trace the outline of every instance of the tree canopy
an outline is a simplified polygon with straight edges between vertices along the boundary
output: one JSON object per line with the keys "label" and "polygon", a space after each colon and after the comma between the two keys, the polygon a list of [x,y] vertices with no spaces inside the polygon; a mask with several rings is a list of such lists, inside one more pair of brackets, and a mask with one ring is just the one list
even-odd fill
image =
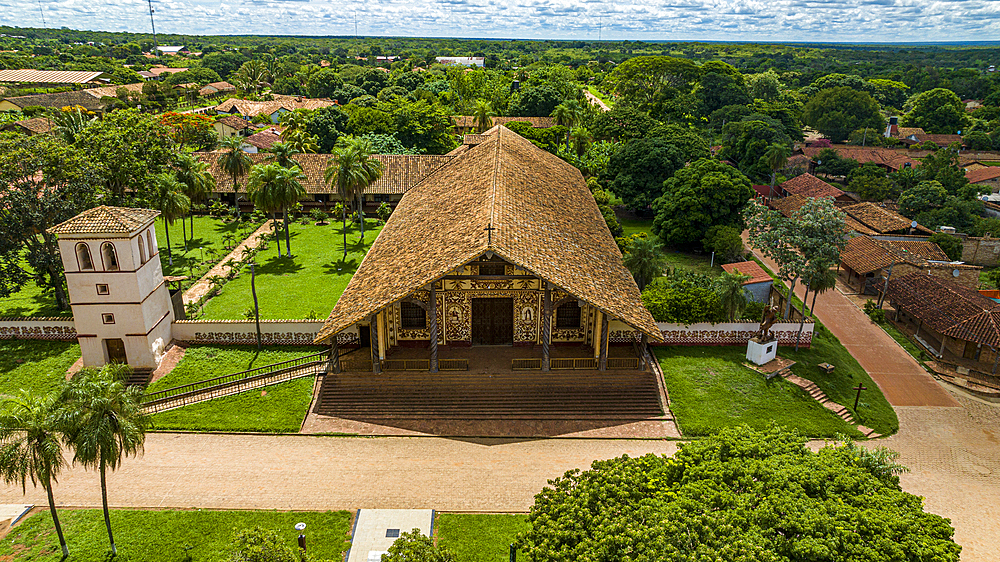
{"label": "tree canopy", "polygon": [[747,178],[731,167],[716,160],[703,158],[680,170],[664,183],[664,195],[654,202],[655,217],[652,230],[666,243],[672,245],[687,245],[701,242],[712,227],[723,226],[743,228],[742,212],[754,193],[752,186]]}
{"label": "tree canopy", "polygon": [[922,128],[926,133],[943,134],[955,134],[966,129],[970,121],[965,111],[965,105],[955,93],[945,88],[936,88],[916,95],[912,101],[913,109],[903,117],[902,122],[905,126]]}
{"label": "tree canopy", "polygon": [[884,129],[884,123],[878,103],[866,92],[847,87],[836,87],[819,91],[805,105],[803,115],[804,122],[814,128],[835,143],[844,142],[854,130],[863,128]]}
{"label": "tree canopy", "polygon": [[612,191],[623,200],[625,206],[634,209],[645,209],[663,194],[664,182],[685,165],[686,159],[684,152],[676,146],[661,138],[632,139],[610,157],[606,172]]}

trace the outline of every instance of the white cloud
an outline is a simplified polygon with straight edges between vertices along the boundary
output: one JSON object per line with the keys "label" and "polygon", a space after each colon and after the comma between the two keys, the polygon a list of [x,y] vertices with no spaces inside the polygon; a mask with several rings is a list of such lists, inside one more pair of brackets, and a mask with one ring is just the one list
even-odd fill
{"label": "white cloud", "polygon": [[[584,0],[377,0],[344,2],[321,0],[154,0],[158,33],[296,35],[354,35],[356,14],[360,35],[440,37],[596,39],[600,25],[602,39],[813,41],[848,42],[942,41],[982,40],[1000,36],[1000,2],[989,0],[633,0],[607,2]],[[47,26],[94,30],[147,32],[150,24],[147,3],[142,0],[42,0],[42,8]],[[28,27],[42,26],[39,4],[0,0],[0,24]]]}

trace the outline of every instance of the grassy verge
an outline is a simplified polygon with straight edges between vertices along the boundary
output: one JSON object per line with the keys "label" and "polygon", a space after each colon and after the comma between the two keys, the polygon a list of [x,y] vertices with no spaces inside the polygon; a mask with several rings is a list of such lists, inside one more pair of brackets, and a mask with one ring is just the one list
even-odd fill
{"label": "grassy verge", "polygon": [[589,85],[588,84],[587,88],[589,92],[597,98],[601,100],[608,108],[612,108],[614,104],[613,98],[612,100],[610,96],[605,95],[598,90],[595,86]]}
{"label": "grassy verge", "polygon": [[[290,229],[292,256],[278,258],[274,242],[270,243],[268,250],[257,255],[256,286],[261,319],[299,319],[314,315],[319,318],[327,317],[381,229],[370,220],[366,224],[364,243],[359,242],[359,230],[348,224],[348,256],[344,259],[341,223],[337,222],[325,226],[293,224]],[[226,284],[221,293],[210,300],[204,307],[205,318],[228,319],[243,318],[245,312],[253,306],[249,271],[243,271],[239,277]],[[283,255],[285,247],[282,240]]]}
{"label": "grassy verge", "polygon": [[[298,432],[307,413],[312,394],[313,378],[307,377],[179,408],[153,415],[154,428],[160,430],[214,431],[291,433]],[[149,391],[153,392],[246,370],[255,352],[255,346],[230,346],[194,345],[185,350],[185,356],[171,372],[149,386]],[[307,346],[265,346],[253,367],[258,367],[287,360],[317,352],[320,348]]]}
{"label": "grassy verge", "polygon": [[908,338],[895,324],[887,320],[878,324],[884,330],[908,353],[919,363],[926,368],[924,361],[929,360],[929,356],[927,352]]}
{"label": "grassy verge", "polygon": [[71,342],[36,340],[0,340],[0,394],[15,394],[21,389],[40,394],[54,390],[65,378],[66,371],[81,355],[79,344],[75,341]]}
{"label": "grassy verge", "polygon": [[194,238],[189,235],[186,252],[184,241],[184,228],[190,229],[190,219],[186,218],[184,222],[187,226],[183,227],[178,219],[170,228],[170,253],[173,259],[173,266],[169,262],[167,241],[164,229],[164,221],[158,219],[155,224],[157,243],[161,252],[160,259],[164,275],[185,275],[191,277],[187,284],[195,282],[231,251],[225,247],[227,235],[235,237],[235,242],[229,242],[234,247],[261,225],[251,223],[225,222],[221,219],[208,216],[195,216],[194,221]]}
{"label": "grassy verge", "polygon": [[744,424],[760,429],[765,428],[773,422],[794,429],[809,437],[833,437],[839,433],[861,438],[859,432],[807,395],[802,389],[780,378],[766,380],[763,374],[742,365],[745,360],[745,350],[742,346],[698,347],[657,347],[655,351],[665,378],[666,387],[671,399],[671,410],[685,436],[703,436],[713,434],[724,428]]}
{"label": "grassy verge", "polygon": [[[682,268],[714,277],[720,275],[723,271],[718,260],[712,266],[710,254],[694,254],[676,251],[668,248],[664,249],[665,266],[669,268]],[[635,233],[645,232],[650,239],[657,239],[652,232],[652,219],[645,219],[626,218],[620,220],[623,230],[622,238]]]}
{"label": "grassy verge", "polygon": [[507,560],[509,555],[509,546],[515,539],[517,534],[530,528],[526,514],[439,514],[436,523],[436,533],[439,545],[447,547],[454,551],[459,562],[494,562]]}
{"label": "grassy verge", "polygon": [[[227,560],[232,538],[235,531],[258,526],[276,531],[287,544],[294,546],[298,532],[293,527],[298,522],[306,522],[307,546],[310,554],[321,560],[338,560],[346,549],[351,517],[349,512],[206,511],[199,510],[111,510],[112,526],[118,549],[117,561],[175,561],[212,562]],[[0,545],[0,558],[7,560],[60,561],[61,553],[48,510],[31,516],[11,531]],[[70,561],[105,561],[111,559],[107,535],[101,510],[64,510],[58,513],[70,549]]]}

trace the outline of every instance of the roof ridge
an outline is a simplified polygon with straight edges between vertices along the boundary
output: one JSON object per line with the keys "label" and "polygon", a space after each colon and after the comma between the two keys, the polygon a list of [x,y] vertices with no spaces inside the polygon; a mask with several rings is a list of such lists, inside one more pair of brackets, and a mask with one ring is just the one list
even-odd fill
{"label": "roof ridge", "polygon": [[494,163],[493,176],[491,184],[491,194],[490,221],[486,227],[492,229],[488,234],[488,239],[487,248],[493,248],[492,237],[491,237],[493,225],[495,221],[497,186],[498,178],[500,177],[502,138],[504,128],[501,124],[497,126],[496,148],[494,154]]}

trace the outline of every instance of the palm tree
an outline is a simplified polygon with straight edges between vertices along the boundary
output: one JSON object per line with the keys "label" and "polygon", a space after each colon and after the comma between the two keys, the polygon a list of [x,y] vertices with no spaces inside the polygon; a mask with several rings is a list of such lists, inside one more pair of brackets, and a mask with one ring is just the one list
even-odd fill
{"label": "palm tree", "polygon": [[292,111],[284,113],[280,116],[280,124],[285,128],[281,134],[282,140],[287,140],[290,135],[299,131],[306,131],[312,110],[304,109],[297,109]]}
{"label": "palm tree", "polygon": [[[324,180],[331,185],[336,185],[337,192],[345,203],[353,199],[357,198],[357,210],[361,224],[361,240],[364,241],[364,223],[362,207],[364,190],[380,178],[384,168],[382,162],[372,157],[371,143],[364,139],[341,137],[333,150],[331,159],[324,173]],[[344,222],[344,251],[345,260],[347,255],[346,232],[346,211],[342,211],[342,218]]]}
{"label": "palm tree", "polygon": [[748,304],[747,293],[743,285],[743,283],[751,277],[735,271],[735,273],[725,273],[716,279],[714,283],[716,293],[729,321],[734,322],[742,313]]}
{"label": "palm tree", "polygon": [[[215,179],[209,172],[209,164],[196,158],[190,154],[184,153],[178,155],[175,162],[177,180],[182,184],[184,194],[187,195],[192,204],[203,199],[215,189]],[[191,240],[194,240],[194,217],[189,208]]]}
{"label": "palm tree", "polygon": [[269,154],[264,161],[273,162],[285,168],[301,168],[300,163],[291,157],[300,152],[293,146],[285,142],[275,142],[267,151]]}
{"label": "palm tree", "polygon": [[588,149],[593,141],[593,135],[584,127],[581,126],[572,128],[571,130],[573,141],[573,148],[577,156],[582,156]]}
{"label": "palm tree", "polygon": [[817,295],[825,292],[836,287],[837,275],[835,270],[827,269],[816,274],[811,279],[809,285],[813,293],[813,300],[810,308],[811,314],[815,315],[815,305]]}
{"label": "palm tree", "polygon": [[492,111],[491,105],[488,101],[482,100],[477,100],[473,114],[473,119],[476,130],[478,133],[482,133],[492,127],[493,123],[490,115]]}
{"label": "palm tree", "polygon": [[[304,175],[296,168],[285,168],[276,164],[262,164],[254,167],[251,171],[248,191],[255,206],[267,212],[283,212],[285,221],[286,242],[287,253],[290,257],[290,239],[287,210],[300,198],[305,196],[305,190],[299,181]],[[278,246],[278,253],[280,258],[280,240]],[[277,225],[275,221],[275,232],[277,237]]]}
{"label": "palm tree", "polygon": [[45,395],[40,395],[21,390],[18,396],[5,398],[0,417],[0,474],[6,484],[21,483],[24,492],[29,477],[34,487],[40,484],[45,489],[54,526],[62,549],[63,559],[69,556],[69,551],[57,514],[52,489],[60,471],[66,465],[61,446],[62,435],[58,401],[59,395],[55,392]]}
{"label": "palm tree", "polygon": [[68,406],[65,422],[67,443],[74,449],[74,461],[88,468],[97,468],[100,472],[103,512],[113,557],[117,552],[111,526],[107,497],[106,471],[117,470],[125,456],[135,456],[142,451],[149,417],[141,408],[142,389],[137,386],[127,386],[125,382],[129,369],[127,365],[109,364],[98,370],[85,370],[78,373],[64,389],[62,403]]}
{"label": "palm tree", "polygon": [[556,124],[567,127],[566,140],[566,145],[568,151],[570,148],[570,129],[575,126],[582,117],[583,113],[582,108],[577,100],[568,100],[561,103],[554,108],[551,115],[555,120]]}
{"label": "palm tree", "polygon": [[664,260],[661,242],[646,238],[637,238],[633,243],[631,249],[623,257],[623,264],[632,273],[640,292],[656,278],[662,276]]}
{"label": "palm tree", "polygon": [[172,257],[169,234],[169,227],[177,219],[183,217],[190,207],[191,201],[183,192],[183,186],[172,173],[165,172],[155,176],[155,197],[153,201],[154,207],[159,210],[164,221],[164,228],[166,236],[168,256],[168,265],[172,266]]}
{"label": "palm tree", "polygon": [[241,137],[233,136],[222,140],[220,144],[224,152],[219,158],[218,162],[223,172],[231,176],[237,210],[237,215],[241,216],[239,210],[239,189],[238,178],[247,175],[253,165],[253,161],[247,153],[242,150],[242,145],[243,141]]}
{"label": "palm tree", "polygon": [[316,136],[310,135],[304,130],[297,130],[287,134],[283,134],[282,137],[286,143],[290,145],[295,149],[297,153],[315,153],[319,152],[318,139]]}
{"label": "palm tree", "polygon": [[763,153],[762,158],[772,171],[769,194],[772,198],[776,180],[776,172],[786,166],[788,158],[790,154],[790,149],[785,145],[778,143],[773,143]]}
{"label": "palm tree", "polygon": [[53,125],[53,132],[62,138],[68,144],[75,144],[79,134],[89,125],[97,120],[97,117],[92,115],[88,117],[86,109],[78,105],[73,107],[58,109],[53,109],[50,113],[49,118]]}

